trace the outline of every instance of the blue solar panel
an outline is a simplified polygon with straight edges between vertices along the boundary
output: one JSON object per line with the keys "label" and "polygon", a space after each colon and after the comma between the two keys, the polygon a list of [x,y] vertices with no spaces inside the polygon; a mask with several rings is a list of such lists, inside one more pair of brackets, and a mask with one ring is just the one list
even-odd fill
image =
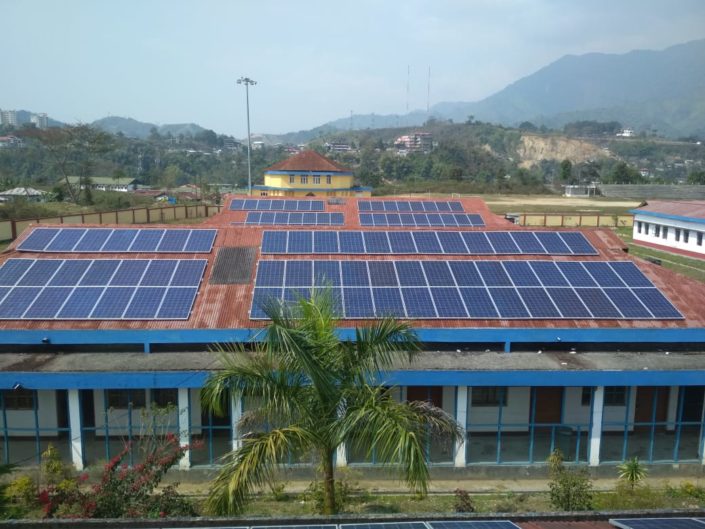
{"label": "blue solar panel", "polygon": [[683,317],[680,313],[665,297],[657,288],[639,288],[633,290],[633,291],[649,310],[653,314],[655,318],[662,318],[667,319],[676,318],[678,319]]}
{"label": "blue solar panel", "polygon": [[143,276],[140,283],[141,286],[168,286],[176,268],[178,261],[174,260],[151,260]]}
{"label": "blue solar panel", "polygon": [[18,245],[17,249],[21,251],[42,251],[54,238],[58,233],[57,229],[40,228],[36,228]]}
{"label": "blue solar panel", "polygon": [[293,212],[288,214],[289,220],[289,224],[294,225],[302,225],[303,223],[303,213],[297,212]]}
{"label": "blue solar panel", "polygon": [[156,315],[156,319],[188,319],[196,296],[197,288],[187,287],[185,288],[169,288],[163,298],[161,306]]}
{"label": "blue solar panel", "polygon": [[311,299],[311,295],[312,289],[308,287],[292,287],[290,288],[284,288],[284,293],[283,300],[285,304],[291,307],[298,305],[302,300],[308,301]]}
{"label": "blue solar panel", "polygon": [[391,252],[386,232],[363,232],[363,236],[365,243],[366,253],[386,254]]}
{"label": "blue solar panel", "polygon": [[417,261],[396,261],[395,266],[399,280],[401,286],[425,286],[427,285],[421,263]]}
{"label": "blue solar panel", "polygon": [[321,226],[326,225],[344,225],[344,214],[338,213],[293,212],[282,213],[250,211],[246,218],[245,224],[250,225],[317,225]]}
{"label": "blue solar panel", "polygon": [[58,234],[44,250],[48,252],[70,252],[82,238],[86,234],[86,229],[78,229],[73,228],[69,229],[61,229]]}
{"label": "blue solar panel", "polygon": [[340,529],[426,529],[424,522],[384,522],[382,523],[371,523],[341,524]]}
{"label": "blue solar panel", "polygon": [[58,271],[54,275],[48,283],[49,286],[73,286],[77,284],[90,265],[91,261],[89,260],[66,260]]}
{"label": "blue solar panel", "polygon": [[634,263],[626,261],[622,261],[620,262],[613,262],[609,263],[610,266],[629,287],[653,287],[653,285],[649,279],[645,277],[643,273],[638,268]]}
{"label": "blue solar panel", "polygon": [[344,217],[343,213],[336,212],[334,213],[330,213],[330,224],[333,225],[343,225],[344,223]]}
{"label": "blue solar panel", "polygon": [[346,318],[370,318],[375,317],[374,308],[370,289],[364,288],[343,288],[344,313]]}
{"label": "blue solar panel", "polygon": [[559,234],[574,254],[597,254],[597,252],[593,246],[588,242],[584,234],[576,232],[562,232]]}
{"label": "blue solar panel", "polygon": [[444,225],[443,221],[440,215],[436,213],[430,213],[425,215],[428,220],[428,224],[431,226],[444,226]]}
{"label": "blue solar panel", "polygon": [[163,287],[138,287],[135,292],[124,314],[124,318],[129,319],[155,319],[167,289]]}
{"label": "blue solar panel", "polygon": [[199,286],[206,267],[207,261],[202,259],[196,260],[179,260],[175,271],[172,277],[170,284],[171,288],[176,286],[181,287],[195,287]]}
{"label": "blue solar panel", "polygon": [[313,249],[314,253],[339,253],[338,233],[334,231],[317,231],[313,233]]}
{"label": "blue solar panel", "polygon": [[267,211],[263,212],[259,212],[259,219],[258,224],[264,224],[262,225],[270,224],[270,225],[274,223],[276,218],[276,213],[271,211]]}
{"label": "blue solar panel", "polygon": [[439,209],[436,203],[434,202],[422,202],[425,211],[430,212],[437,212]]}
{"label": "blue solar panel", "polygon": [[391,249],[391,253],[398,254],[416,254],[417,252],[411,232],[392,231],[388,232],[388,236]]}
{"label": "blue solar panel", "polygon": [[340,265],[339,261],[314,261],[314,285],[323,287],[328,286],[341,286],[340,271]]}
{"label": "blue solar panel", "polygon": [[387,221],[387,225],[392,226],[401,226],[401,218],[399,214],[394,213],[390,213],[386,215]]}
{"label": "blue solar panel", "polygon": [[7,259],[0,269],[0,285],[9,286],[15,285],[20,278],[26,273],[35,261],[31,259]]}
{"label": "blue solar panel", "polygon": [[419,288],[411,287],[402,289],[402,293],[408,317],[415,318],[435,318],[437,315],[434,307],[432,298],[429,292],[428,288]]}
{"label": "blue solar panel", "polygon": [[576,290],[577,293],[595,318],[620,318],[621,316],[618,310],[614,306],[604,292],[604,291],[598,288],[581,288]]}
{"label": "blue solar panel", "polygon": [[373,201],[361,200],[357,202],[359,212],[374,211],[405,212],[411,211],[420,212],[463,212],[464,210],[461,202],[457,201],[412,201],[390,200],[377,200]]}
{"label": "blue solar panel", "polygon": [[139,230],[133,229],[123,229],[121,230],[115,229],[102,247],[101,251],[106,252],[124,252],[128,251]]}
{"label": "blue solar panel", "polygon": [[493,254],[494,250],[484,232],[464,232],[462,235],[468,249],[471,254]]}
{"label": "blue solar panel", "polygon": [[505,261],[503,262],[505,270],[508,274],[512,282],[516,286],[540,286],[541,283],[529,265],[529,263],[525,261]]}
{"label": "blue solar panel", "polygon": [[398,282],[394,265],[394,263],[390,261],[369,261],[368,263],[370,280],[372,286],[398,287]]}
{"label": "blue solar panel", "polygon": [[94,307],[105,290],[103,287],[76,287],[73,291],[62,308],[55,317],[61,319],[88,319]]}
{"label": "blue solar panel", "polygon": [[521,253],[521,251],[514,241],[509,232],[494,232],[490,231],[485,233],[492,246],[496,254],[514,254]]}
{"label": "blue solar panel", "polygon": [[146,269],[149,264],[149,260],[122,260],[110,281],[110,286],[135,286],[139,284]]}
{"label": "blue solar panel", "polygon": [[42,290],[33,303],[24,314],[23,319],[44,319],[53,318],[54,314],[60,309],[72,291],[72,287],[47,287]]}
{"label": "blue solar panel", "polygon": [[[317,215],[316,213],[303,213],[302,216],[302,224],[307,225],[316,225]],[[329,218],[328,221],[329,223]]]}
{"label": "blue solar panel", "polygon": [[565,278],[557,267],[555,263],[547,261],[532,261],[530,263],[533,270],[544,286],[568,286],[568,283]]}
{"label": "blue solar panel", "polygon": [[229,210],[245,210],[268,211],[272,210],[287,211],[324,211],[324,202],[321,200],[294,200],[272,199],[262,199],[258,200],[254,199],[233,199],[230,204]]}
{"label": "blue solar panel", "polygon": [[361,226],[415,226],[419,227],[434,226],[450,226],[454,227],[461,226],[484,226],[484,223],[480,215],[441,213],[364,213],[358,213]]}
{"label": "blue solar panel", "polygon": [[141,229],[135,238],[130,248],[130,251],[137,252],[154,252],[156,250],[165,234],[165,230],[151,229]]}
{"label": "blue solar panel", "polygon": [[313,269],[311,261],[289,261],[286,263],[285,276],[285,286],[291,287],[306,286],[311,286],[313,280],[312,269]]}
{"label": "blue solar panel", "polygon": [[20,286],[45,286],[53,276],[59,269],[63,262],[62,260],[37,260],[17,283]]}
{"label": "blue solar panel", "polygon": [[483,286],[483,281],[473,261],[450,261],[449,264],[455,279],[457,286]]}
{"label": "blue solar panel", "polygon": [[609,265],[607,262],[584,262],[583,265],[585,268],[600,286],[605,287],[622,287],[626,285],[624,283]]}
{"label": "blue solar panel", "polygon": [[88,229],[81,241],[74,247],[74,252],[100,252],[102,249],[105,243],[110,237],[114,230],[111,229],[95,228]]}
{"label": "blue solar panel", "polygon": [[433,288],[431,292],[437,312],[439,318],[465,318],[468,316],[458,290],[455,288]]}
{"label": "blue solar panel", "polygon": [[359,254],[364,253],[364,244],[362,234],[361,232],[355,232],[341,231],[339,234],[339,244],[340,252],[350,254]]}
{"label": "blue solar panel", "polygon": [[282,288],[262,288],[258,287],[254,289],[253,300],[249,318],[256,319],[264,319],[267,317],[265,311],[269,304],[276,303],[276,300],[280,300],[282,296]]}
{"label": "blue solar panel", "polygon": [[511,281],[500,261],[476,261],[475,263],[484,281],[487,286],[511,286]]}
{"label": "blue solar panel", "polygon": [[517,525],[510,521],[506,520],[463,520],[461,521],[440,521],[428,522],[428,525],[433,529],[521,529]]}
{"label": "blue solar panel", "polygon": [[603,290],[606,295],[619,310],[625,318],[652,318],[651,314],[647,309],[633,293],[629,288],[608,288]]}
{"label": "blue solar panel", "polygon": [[374,222],[372,214],[368,213],[360,213],[359,217],[360,225],[363,226],[373,226]]}
{"label": "blue solar panel", "polygon": [[436,233],[438,232],[426,231],[413,232],[414,240],[419,253],[436,254],[442,253],[442,249]]}
{"label": "blue solar panel", "polygon": [[95,307],[90,316],[93,319],[119,319],[121,318],[135,291],[135,287],[115,287],[113,288],[107,288]]}
{"label": "blue solar panel", "polygon": [[486,288],[482,287],[472,287],[468,288],[461,288],[459,289],[464,301],[470,318],[497,318],[498,314],[494,304]]}
{"label": "blue solar panel", "polygon": [[590,313],[572,288],[553,288],[551,287],[546,289],[551,298],[564,318],[591,318]]}
{"label": "blue solar panel", "polygon": [[262,253],[287,253],[287,248],[288,232],[284,231],[265,231],[263,233],[261,249]]}
{"label": "blue solar panel", "polygon": [[290,253],[300,253],[304,254],[313,252],[313,243],[312,232],[308,231],[293,231],[289,232],[288,251]]}
{"label": "blue solar panel", "polygon": [[454,279],[447,262],[443,261],[423,261],[422,265],[429,286],[454,286],[455,284]]}
{"label": "blue solar panel", "polygon": [[522,232],[519,231],[510,233],[512,237],[522,253],[529,254],[543,254],[547,252],[541,244],[536,236],[534,232]]}
{"label": "blue solar panel", "polygon": [[348,286],[369,286],[370,284],[368,271],[366,262],[362,261],[343,261],[341,264],[341,268],[343,285]]}
{"label": "blue solar panel", "polygon": [[373,288],[372,292],[374,300],[375,310],[375,316],[379,318],[386,317],[405,317],[405,312],[403,302],[402,302],[400,290],[395,288]]}
{"label": "blue solar panel", "polygon": [[635,519],[611,519],[610,523],[616,527],[623,529],[703,529],[705,524],[693,518],[639,518]]}
{"label": "blue solar panel", "polygon": [[258,265],[257,274],[255,284],[259,287],[274,287],[283,285],[285,262],[283,261],[260,261]]}
{"label": "blue solar panel", "polygon": [[197,230],[192,230],[189,238],[183,250],[185,252],[204,253],[209,253],[212,249],[217,232],[217,230],[207,230],[199,229]]}
{"label": "blue solar panel", "polygon": [[495,288],[497,287],[488,289],[498,310],[501,317],[504,318],[526,318],[530,316],[516,290],[508,288]]}
{"label": "blue solar panel", "polygon": [[0,318],[9,319],[19,319],[39,294],[42,289],[39,287],[16,287],[6,295],[0,306]]}
{"label": "blue solar panel", "polygon": [[358,201],[358,207],[359,211],[370,211],[371,209],[370,202],[368,201]]}
{"label": "blue solar panel", "polygon": [[557,255],[564,254],[571,254],[572,252],[557,233],[553,232],[535,232],[536,236],[544,247],[548,253]]}
{"label": "blue solar panel", "polygon": [[556,318],[561,316],[560,312],[557,310],[544,288],[526,287],[517,289],[523,301],[533,318]]}
{"label": "blue solar panel", "polygon": [[557,262],[556,264],[570,284],[575,287],[592,287],[597,286],[597,284],[592,277],[582,265],[582,263],[578,262],[564,261],[566,262]]}
{"label": "blue solar panel", "polygon": [[[441,221],[444,225],[445,226],[449,226],[456,227],[458,224],[454,214],[441,213],[440,215]],[[460,216],[462,215],[457,215]]]}
{"label": "blue solar panel", "polygon": [[449,254],[466,254],[468,253],[467,249],[459,232],[438,232],[437,234],[444,253]]}

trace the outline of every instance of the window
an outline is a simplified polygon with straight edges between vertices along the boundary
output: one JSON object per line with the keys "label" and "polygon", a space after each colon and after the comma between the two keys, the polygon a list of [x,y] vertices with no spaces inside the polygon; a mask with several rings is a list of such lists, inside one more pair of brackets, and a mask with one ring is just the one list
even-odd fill
{"label": "window", "polygon": [[32,390],[24,389],[15,389],[15,390],[3,392],[5,410],[34,410],[34,393]]}
{"label": "window", "polygon": [[289,183],[291,184],[295,184],[296,177],[293,174],[289,176]]}
{"label": "window", "polygon": [[668,231],[668,227],[664,226],[662,232],[662,237],[663,239],[667,239]]}
{"label": "window", "polygon": [[592,389],[591,387],[583,387],[582,389],[581,400],[581,406],[590,406],[591,401]]}
{"label": "window", "polygon": [[623,386],[606,386],[604,390],[604,406],[624,406],[626,402],[626,394],[627,388]]}
{"label": "window", "polygon": [[313,179],[313,184],[320,184],[320,176],[314,176]]}
{"label": "window", "polygon": [[483,407],[488,407],[507,406],[507,392],[505,387],[472,387],[472,406]]}
{"label": "window", "polygon": [[260,196],[266,196],[264,197],[268,196],[268,193],[266,191],[262,191],[261,193],[260,191]]}
{"label": "window", "polygon": [[307,184],[308,182],[308,176],[304,175],[302,175],[300,179],[300,183],[303,184]]}
{"label": "window", "polygon": [[701,232],[697,232],[697,239],[696,241],[698,246],[702,246],[703,240],[703,233]]}
{"label": "window", "polygon": [[683,240],[686,245],[689,241],[689,230],[685,229],[683,231]]}
{"label": "window", "polygon": [[680,241],[681,230],[677,228],[675,230],[675,241],[678,242]]}
{"label": "window", "polygon": [[637,231],[640,235],[642,232],[642,223],[643,222],[639,221],[637,223]]}
{"label": "window", "polygon": [[145,406],[145,394],[144,390],[106,390],[106,396],[107,406],[110,408],[115,408],[124,409],[128,408],[131,402],[133,408],[141,408]]}
{"label": "window", "polygon": [[660,235],[660,225],[655,225],[654,228],[654,233],[655,237],[659,237]]}
{"label": "window", "polygon": [[644,223],[644,233],[647,235],[649,235],[649,223]]}
{"label": "window", "polygon": [[178,403],[178,390],[169,388],[167,389],[155,389],[151,391],[152,398],[152,402],[159,407],[176,406]]}
{"label": "window", "polygon": [[326,178],[326,184],[330,185],[332,182],[332,177],[331,175],[327,175]]}

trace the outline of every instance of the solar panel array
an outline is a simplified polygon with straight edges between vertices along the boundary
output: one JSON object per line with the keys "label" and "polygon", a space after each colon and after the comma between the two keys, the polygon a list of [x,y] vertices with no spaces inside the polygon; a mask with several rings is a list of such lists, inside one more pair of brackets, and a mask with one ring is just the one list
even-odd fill
{"label": "solar panel array", "polygon": [[583,234],[578,232],[518,231],[492,231],[488,232],[472,231],[465,232],[451,231],[339,231],[326,230],[322,231],[264,231],[262,242],[262,254],[445,254],[472,255],[487,254],[491,255],[512,254],[587,255],[596,255],[597,251],[588,241]]}
{"label": "solar panel array", "polygon": [[455,213],[359,213],[360,226],[388,227],[393,226],[422,227],[438,226],[453,227],[481,227],[485,225],[481,216],[477,214]]}
{"label": "solar panel array", "polygon": [[343,213],[315,213],[285,212],[248,212],[246,220],[246,225],[344,225],[344,217]]}
{"label": "solar panel array", "polygon": [[360,200],[358,203],[358,208],[360,212],[369,211],[375,211],[379,212],[383,211],[392,212],[465,212],[461,202],[457,201],[412,201],[390,200],[378,200],[374,201]]}
{"label": "solar panel array", "polygon": [[609,523],[622,529],[705,529],[705,519],[699,518],[635,518],[633,519],[611,519]]}
{"label": "solar panel array", "polygon": [[81,253],[137,252],[150,253],[210,253],[217,233],[216,229],[171,229],[93,228],[35,228],[31,233],[18,247],[19,251],[44,252]]}
{"label": "solar panel array", "polygon": [[442,318],[459,319],[682,319],[682,315],[644,275],[634,264],[628,261],[571,261],[567,262],[506,260],[480,261],[459,260],[453,261],[267,260],[259,262],[250,315],[251,319],[267,319],[262,307],[272,298],[290,302],[310,296],[312,288],[331,288],[337,303],[339,316],[345,319],[395,317],[426,319]]}
{"label": "solar panel array", "polygon": [[324,211],[324,201],[320,200],[304,200],[282,199],[233,199],[230,204],[230,210],[245,210],[268,211]]}
{"label": "solar panel array", "polygon": [[506,520],[459,520],[457,521],[441,521],[427,522],[427,525],[432,529],[521,529],[517,525],[510,521]]}
{"label": "solar panel array", "polygon": [[151,320],[156,319],[188,319],[208,260],[201,259],[193,260],[159,259],[153,260],[133,259],[129,260],[109,259],[92,260],[88,259],[63,260],[59,259],[8,259],[0,268],[0,319],[48,320],[107,319]]}

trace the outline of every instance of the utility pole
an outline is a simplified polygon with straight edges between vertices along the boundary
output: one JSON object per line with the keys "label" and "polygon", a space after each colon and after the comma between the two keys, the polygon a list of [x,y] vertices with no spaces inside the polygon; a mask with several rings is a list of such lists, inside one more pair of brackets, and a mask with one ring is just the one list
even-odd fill
{"label": "utility pole", "polygon": [[248,195],[251,195],[252,188],[251,169],[251,142],[250,125],[249,102],[249,86],[257,84],[257,82],[247,77],[242,77],[237,80],[237,84],[244,84],[246,89],[246,101],[247,123],[247,135],[248,145],[247,149],[248,171]]}

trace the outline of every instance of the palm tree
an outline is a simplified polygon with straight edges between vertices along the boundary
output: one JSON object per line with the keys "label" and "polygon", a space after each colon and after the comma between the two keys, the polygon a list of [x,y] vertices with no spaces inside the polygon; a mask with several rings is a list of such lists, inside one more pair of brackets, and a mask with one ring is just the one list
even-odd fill
{"label": "palm tree", "polygon": [[409,487],[418,494],[426,495],[429,478],[425,447],[430,436],[457,439],[461,434],[456,423],[446,412],[426,402],[397,402],[391,397],[390,388],[382,385],[383,370],[405,359],[410,360],[420,350],[420,344],[407,324],[385,318],[368,327],[355,329],[355,340],[341,340],[336,331],[336,301],[328,290],[309,299],[299,299],[295,304],[269,303],[264,308],[271,322],[249,352],[238,346],[221,347],[223,368],[209,377],[202,391],[202,403],[216,414],[223,414],[231,390],[235,396],[258,397],[258,408],[245,413],[239,423],[243,432],[255,424],[268,424],[266,432],[245,434],[238,449],[224,456],[221,470],[212,485],[206,507],[214,514],[238,514],[253,491],[269,482],[277,466],[286,463],[290,454],[314,453],[320,463],[323,476],[324,514],[336,513],[335,490],[335,453],[343,443],[354,449],[375,451],[379,462],[397,467]]}

